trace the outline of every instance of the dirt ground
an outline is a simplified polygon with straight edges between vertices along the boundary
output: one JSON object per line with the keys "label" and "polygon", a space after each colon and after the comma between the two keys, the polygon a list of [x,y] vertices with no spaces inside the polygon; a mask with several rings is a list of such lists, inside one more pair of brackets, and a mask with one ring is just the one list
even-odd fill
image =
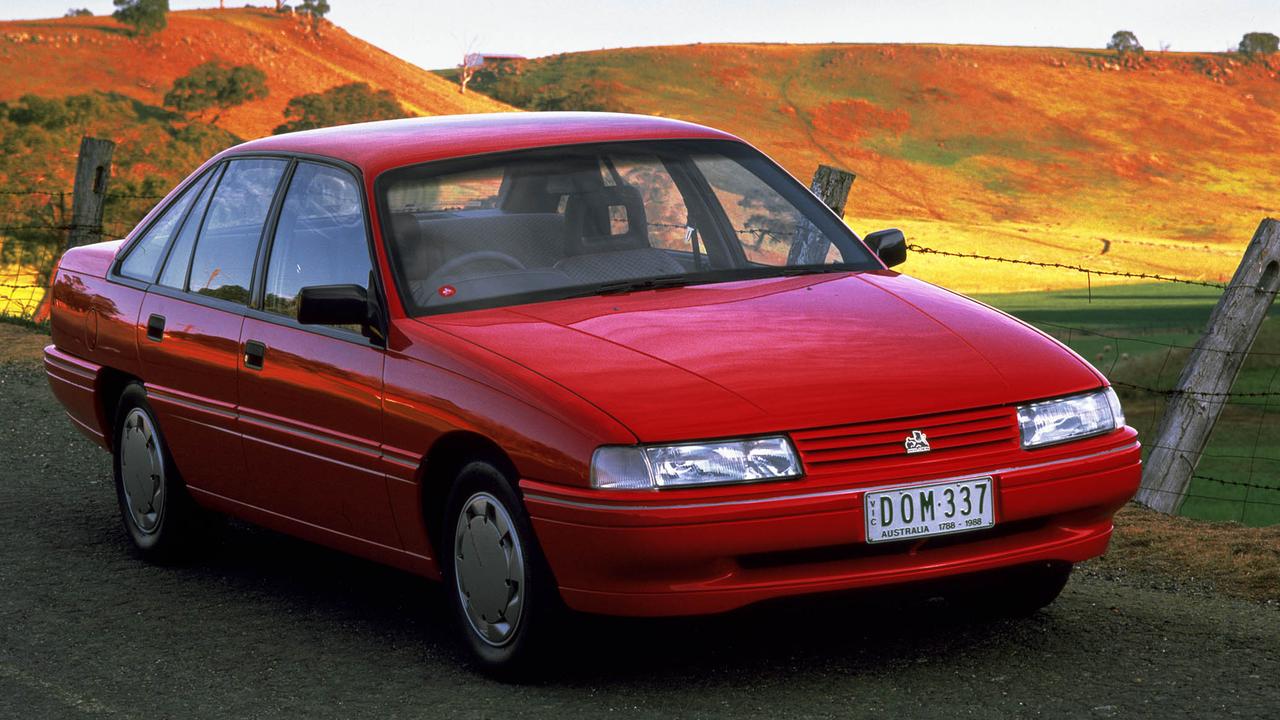
{"label": "dirt ground", "polygon": [[[446,624],[443,595],[430,582],[247,526],[232,523],[197,560],[181,567],[147,566],[132,555],[117,520],[108,456],[77,434],[53,400],[37,363],[19,347],[46,341],[29,330],[0,326],[0,495],[0,717],[176,717],[673,717],[1257,717],[1280,717],[1280,606],[1264,584],[1224,582],[1197,569],[1225,563],[1156,563],[1158,545],[1149,541],[1162,519],[1132,510],[1121,521],[1142,531],[1124,536],[1111,557],[1081,567],[1056,605],[1022,621],[978,621],[955,614],[942,603],[860,595],[793,601],[713,618],[669,621],[588,620],[565,643],[558,670],[534,685],[501,685],[469,672]],[[1276,563],[1275,535],[1246,536],[1254,564]],[[1200,543],[1231,554],[1231,543]],[[1232,527],[1191,531],[1230,534]]]}

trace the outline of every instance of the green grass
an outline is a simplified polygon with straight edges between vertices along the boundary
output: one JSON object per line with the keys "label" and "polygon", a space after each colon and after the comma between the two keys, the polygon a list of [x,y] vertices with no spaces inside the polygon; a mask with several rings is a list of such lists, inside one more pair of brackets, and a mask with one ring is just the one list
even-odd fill
{"label": "green grass", "polygon": [[[1220,294],[1216,289],[1160,283],[1152,285],[1115,286],[1096,289],[997,294],[977,296],[981,300],[1031,322],[1076,350],[1114,381],[1161,389],[1173,387]],[[1260,490],[1195,479],[1181,511],[1185,516],[1209,520],[1231,520],[1254,526],[1280,524],[1280,397],[1237,398],[1225,407],[1197,470],[1197,475],[1267,486],[1276,490]],[[1270,312],[1232,392],[1280,392],[1280,305]],[[1148,452],[1155,441],[1154,432],[1165,404],[1162,397],[1139,391],[1120,389],[1129,423],[1140,431]]]}

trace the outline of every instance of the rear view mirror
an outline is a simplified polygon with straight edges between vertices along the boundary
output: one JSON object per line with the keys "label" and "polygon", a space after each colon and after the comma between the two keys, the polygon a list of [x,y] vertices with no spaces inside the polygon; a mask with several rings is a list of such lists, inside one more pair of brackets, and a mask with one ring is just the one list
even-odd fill
{"label": "rear view mirror", "polygon": [[867,235],[864,241],[868,246],[889,268],[902,264],[906,260],[907,248],[905,237],[901,230],[895,228],[876,231]]}
{"label": "rear view mirror", "polygon": [[376,320],[376,314],[371,307],[365,288],[354,284],[303,287],[300,292],[297,319],[301,324],[328,325],[355,325],[362,328],[367,337]]}

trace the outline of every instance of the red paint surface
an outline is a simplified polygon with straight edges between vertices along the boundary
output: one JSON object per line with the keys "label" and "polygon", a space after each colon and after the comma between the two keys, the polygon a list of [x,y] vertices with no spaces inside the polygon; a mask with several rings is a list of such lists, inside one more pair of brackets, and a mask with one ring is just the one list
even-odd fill
{"label": "red paint surface", "polygon": [[[518,476],[539,539],[571,607],[605,613],[670,614],[713,612],[780,595],[919,580],[1039,560],[1078,561],[1104,552],[1114,511],[1133,494],[1140,473],[1135,435],[1131,429],[1035,451],[1020,449],[1012,405],[1103,386],[1106,380],[1062,345],[1003,313],[890,271],[771,279],[586,298],[410,319],[390,289],[387,347],[333,338],[224,306],[200,305],[113,280],[108,275],[119,242],[69,250],[59,266],[52,293],[52,342],[45,359],[52,389],[77,427],[105,446],[110,444],[109,393],[131,378],[145,383],[182,474],[198,502],[286,532],[428,576],[438,574],[428,529],[441,514],[428,453],[463,436],[485,440],[504,452]],[[377,174],[393,166],[499,150],[596,141],[732,136],[686,123],[646,117],[555,114],[421,119],[330,129],[252,141],[223,153],[312,153],[349,161],[363,172],[368,193]],[[590,455],[600,445],[773,433],[790,433],[807,471],[796,481],[657,492],[605,492],[588,488]],[[942,542],[867,549],[860,499],[866,487],[989,474],[995,476],[997,532]],[[935,451],[910,457],[883,450],[899,436],[927,427]],[[245,341],[267,345],[263,370],[244,366]],[[163,341],[145,337],[151,313],[167,317]],[[383,282],[392,283],[384,246],[375,247]]]}

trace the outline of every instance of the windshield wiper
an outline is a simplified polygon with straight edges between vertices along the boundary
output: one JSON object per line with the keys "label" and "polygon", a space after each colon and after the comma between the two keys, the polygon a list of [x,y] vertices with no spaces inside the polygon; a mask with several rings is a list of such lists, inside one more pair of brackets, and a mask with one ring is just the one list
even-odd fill
{"label": "windshield wiper", "polygon": [[615,294],[638,291],[674,287],[678,287],[707,281],[695,275],[680,274],[614,281],[595,285],[568,297],[576,297]]}
{"label": "windshield wiper", "polygon": [[832,265],[813,265],[783,266],[776,269],[776,275],[787,277],[800,275],[815,274],[843,273],[856,271],[858,268],[852,268],[847,264],[834,264]]}
{"label": "windshield wiper", "polygon": [[566,297],[571,298],[614,294],[694,285],[778,277],[785,277],[812,274],[845,273],[858,270],[846,264],[834,265],[774,266],[754,268],[739,268],[621,280],[594,285]]}

